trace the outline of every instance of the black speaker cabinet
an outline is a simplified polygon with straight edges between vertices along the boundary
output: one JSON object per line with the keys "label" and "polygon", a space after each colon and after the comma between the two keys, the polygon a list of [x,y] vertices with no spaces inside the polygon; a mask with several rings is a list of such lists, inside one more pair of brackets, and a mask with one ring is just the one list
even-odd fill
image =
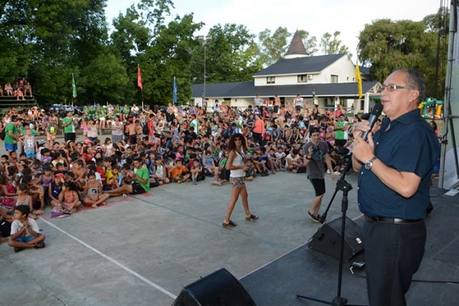
{"label": "black speaker cabinet", "polygon": [[193,283],[186,286],[181,292],[173,304],[173,306],[254,306],[256,305],[252,299],[237,279],[229,272],[225,269],[221,269]]}
{"label": "black speaker cabinet", "polygon": [[[341,222],[342,218],[338,218],[321,226],[313,236],[308,244],[309,248],[313,249],[330,256],[339,259],[340,252],[341,230]],[[352,220],[346,217],[346,224],[344,242],[344,259],[349,260],[359,253],[363,251],[363,242],[359,226]]]}

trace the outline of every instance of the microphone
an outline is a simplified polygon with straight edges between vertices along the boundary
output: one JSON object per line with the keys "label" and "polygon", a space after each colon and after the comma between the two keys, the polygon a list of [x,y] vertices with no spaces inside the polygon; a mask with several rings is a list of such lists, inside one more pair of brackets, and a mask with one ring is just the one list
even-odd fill
{"label": "microphone", "polygon": [[376,103],[372,109],[368,120],[369,124],[370,127],[368,131],[365,132],[362,138],[366,141],[367,141],[368,137],[369,132],[370,133],[374,126],[377,121],[378,118],[381,114],[383,109],[383,105],[380,103]]}

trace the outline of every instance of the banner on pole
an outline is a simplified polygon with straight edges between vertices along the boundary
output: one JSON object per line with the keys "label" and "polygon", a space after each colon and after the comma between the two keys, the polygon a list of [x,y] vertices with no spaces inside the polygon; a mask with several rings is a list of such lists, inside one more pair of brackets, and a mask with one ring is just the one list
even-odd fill
{"label": "banner on pole", "polygon": [[176,105],[177,103],[177,89],[176,78],[174,75],[173,81],[172,96],[173,104]]}
{"label": "banner on pole", "polygon": [[137,86],[141,89],[139,90],[143,90],[142,78],[140,65],[138,63],[137,76]]}
{"label": "banner on pole", "polygon": [[72,74],[72,97],[75,99],[77,96],[77,91],[76,84],[73,72]]}

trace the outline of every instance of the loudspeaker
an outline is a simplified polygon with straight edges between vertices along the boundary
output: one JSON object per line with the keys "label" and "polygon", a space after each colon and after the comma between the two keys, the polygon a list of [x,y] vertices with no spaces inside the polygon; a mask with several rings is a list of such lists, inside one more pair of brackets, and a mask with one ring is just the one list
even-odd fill
{"label": "loudspeaker", "polygon": [[173,306],[257,306],[252,299],[237,279],[229,272],[223,268],[193,283],[186,286],[181,292],[173,304]]}
{"label": "loudspeaker", "polygon": [[[342,218],[340,217],[320,227],[310,240],[308,244],[309,248],[313,249],[325,254],[339,259],[340,253],[341,231],[341,222]],[[363,242],[360,227],[353,221],[346,217],[346,224],[344,242],[344,259],[349,260],[359,253],[363,251]]]}

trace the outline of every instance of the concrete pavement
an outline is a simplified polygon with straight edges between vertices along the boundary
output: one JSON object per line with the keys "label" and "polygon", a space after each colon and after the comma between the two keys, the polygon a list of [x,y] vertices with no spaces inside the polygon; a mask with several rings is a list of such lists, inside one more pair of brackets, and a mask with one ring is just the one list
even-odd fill
{"label": "concrete pavement", "polygon": [[[50,219],[48,214],[38,221],[46,236],[47,247],[40,250],[26,250],[15,254],[6,244],[0,245],[1,284],[0,289],[0,305],[169,305],[184,286],[222,267],[228,268],[238,279],[303,244],[321,226],[306,218],[307,205],[314,195],[313,189],[305,175],[281,172],[274,175],[256,178],[253,182],[248,182],[249,202],[253,211],[261,218],[255,222],[245,222],[243,211],[239,201],[232,218],[238,225],[235,229],[222,229],[221,224],[231,189],[230,185],[212,186],[209,179],[196,186],[191,184],[172,184],[152,189],[150,194],[111,199],[108,207],[81,211],[65,219]],[[354,187],[349,196],[350,206],[348,216],[355,219],[359,214],[356,202],[356,177],[352,176],[348,179]],[[327,220],[332,220],[340,215],[341,193],[338,193]],[[323,210],[334,192],[335,182],[327,176],[327,192],[322,205]]]}

